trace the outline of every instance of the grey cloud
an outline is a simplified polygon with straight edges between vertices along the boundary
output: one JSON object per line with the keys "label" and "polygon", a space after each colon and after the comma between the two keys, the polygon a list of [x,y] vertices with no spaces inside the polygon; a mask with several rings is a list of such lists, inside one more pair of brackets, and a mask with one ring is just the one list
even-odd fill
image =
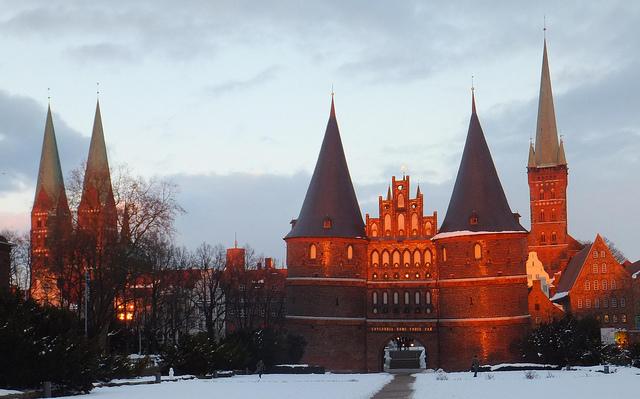
{"label": "grey cloud", "polygon": [[119,61],[131,61],[134,59],[133,54],[126,46],[119,45],[112,43],[101,42],[103,43],[90,44],[73,47],[66,50],[66,52],[69,56],[82,63],[94,62],[101,63],[106,61],[110,62]]}
{"label": "grey cloud", "polygon": [[234,92],[244,91],[264,84],[275,79],[282,68],[279,66],[271,66],[259,72],[255,75],[247,79],[241,80],[232,80],[224,82],[211,86],[207,91],[216,96]]}
{"label": "grey cloud", "polygon": [[[25,185],[33,185],[37,177],[37,171],[41,149],[46,115],[46,109],[31,98],[20,96],[11,95],[4,91],[0,90],[0,143],[1,152],[0,161],[0,170],[3,174],[0,184],[0,192],[14,191]],[[77,166],[86,155],[89,140],[67,125],[58,113],[54,111],[53,118],[63,170]]]}

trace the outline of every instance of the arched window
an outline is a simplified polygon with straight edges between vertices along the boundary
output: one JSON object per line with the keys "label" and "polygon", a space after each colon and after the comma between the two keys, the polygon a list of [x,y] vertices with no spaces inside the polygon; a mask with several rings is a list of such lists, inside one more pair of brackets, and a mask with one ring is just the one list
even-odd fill
{"label": "arched window", "polygon": [[551,199],[555,199],[555,189],[552,188],[551,191]]}
{"label": "arched window", "polygon": [[539,222],[544,222],[545,220],[545,213],[543,208],[541,211],[540,209],[539,216]]}
{"label": "arched window", "polygon": [[546,241],[545,233],[543,231],[541,234],[540,241],[541,243],[545,243]]}
{"label": "arched window", "polygon": [[418,267],[420,266],[421,260],[421,255],[420,251],[416,249],[413,254],[413,261],[415,266]]}
{"label": "arched window", "polygon": [[374,267],[378,267],[379,263],[379,254],[378,252],[374,250],[371,255],[371,265]]}
{"label": "arched window", "polygon": [[539,195],[539,199],[542,200],[544,200],[544,190],[542,189],[540,189]]}
{"label": "arched window", "polygon": [[604,273],[602,274],[607,273],[607,267],[606,263],[602,263],[601,268],[601,272]]}
{"label": "arched window", "polygon": [[556,221],[557,220],[556,209],[554,208],[553,207],[551,215],[551,219],[552,221]]}
{"label": "arched window", "polygon": [[598,258],[598,251],[594,251],[593,256],[594,260],[596,258]]}
{"label": "arched window", "polygon": [[403,263],[405,267],[409,267],[411,264],[411,255],[408,249],[403,252]]}
{"label": "arched window", "polygon": [[394,292],[393,295],[393,304],[396,305],[399,303],[399,296],[398,292]]}
{"label": "arched window", "polygon": [[315,244],[311,244],[309,248],[309,259],[315,260],[317,257],[317,248]]}
{"label": "arched window", "polygon": [[404,294],[404,304],[406,305],[410,304],[410,295],[408,291],[405,291]]}
{"label": "arched window", "polygon": [[400,252],[396,250],[396,251],[393,252],[392,258],[392,262],[394,267],[398,267],[400,263]]}
{"label": "arched window", "polygon": [[424,253],[424,261],[425,265],[430,265],[432,262],[432,255],[431,251],[427,249]]}
{"label": "arched window", "polygon": [[373,292],[372,295],[372,301],[373,305],[377,305],[378,303],[378,294],[377,292]]}
{"label": "arched window", "polygon": [[405,219],[404,214],[399,214],[397,217],[397,226],[399,235],[404,235],[405,225]]}
{"label": "arched window", "polygon": [[431,295],[430,291],[426,291],[425,296],[425,302],[427,305],[431,304]]}
{"label": "arched window", "polygon": [[602,290],[607,290],[607,280],[602,280]]}
{"label": "arched window", "polygon": [[585,290],[590,290],[590,283],[587,279],[587,281],[585,281],[584,286]]}
{"label": "arched window", "polygon": [[384,291],[386,292],[383,292],[382,298],[383,300],[383,304],[386,305],[388,304],[388,292]]}
{"label": "arched window", "polygon": [[400,208],[404,208],[405,206],[405,202],[404,195],[401,193],[400,192],[397,196],[397,207]]}
{"label": "arched window", "polygon": [[371,227],[371,233],[372,237],[377,237],[378,235],[378,230],[377,223],[373,223]]}
{"label": "arched window", "polygon": [[347,250],[347,258],[348,260],[352,260],[353,258],[353,247],[352,245],[348,245]]}
{"label": "arched window", "polygon": [[480,244],[478,243],[477,242],[474,246],[474,257],[477,261],[478,260],[482,258],[482,248]]}
{"label": "arched window", "polygon": [[598,272],[598,264],[594,264],[592,267],[592,273],[597,274]]}
{"label": "arched window", "polygon": [[443,247],[442,250],[442,259],[443,261],[447,261],[447,252],[445,247]]}
{"label": "arched window", "polygon": [[413,213],[411,217],[411,227],[412,231],[415,230],[417,235],[418,225],[418,215],[415,213]]}
{"label": "arched window", "polygon": [[617,280],[612,280],[611,283],[611,289],[613,290],[617,288],[616,281]]}
{"label": "arched window", "polygon": [[425,225],[425,235],[429,236],[432,235],[432,226],[431,222],[426,222]]}
{"label": "arched window", "polygon": [[415,304],[418,305],[420,304],[420,292],[418,291],[416,291],[414,297]]}
{"label": "arched window", "polygon": [[391,216],[388,214],[387,213],[384,217],[384,226],[385,234],[388,234],[385,232],[390,232],[391,230]]}
{"label": "arched window", "polygon": [[385,250],[382,254],[382,263],[384,267],[388,267],[390,262],[390,257],[389,252]]}
{"label": "arched window", "polygon": [[552,232],[552,236],[551,238],[553,243],[557,242],[557,234],[554,230],[554,232]]}

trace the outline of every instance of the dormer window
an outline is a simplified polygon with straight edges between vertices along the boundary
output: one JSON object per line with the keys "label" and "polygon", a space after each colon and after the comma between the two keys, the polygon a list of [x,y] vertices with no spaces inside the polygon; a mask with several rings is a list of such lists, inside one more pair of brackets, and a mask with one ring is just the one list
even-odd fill
{"label": "dormer window", "polygon": [[317,258],[317,248],[315,244],[311,244],[309,248],[309,259],[314,260]]}
{"label": "dormer window", "polygon": [[476,260],[480,260],[482,257],[482,248],[480,244],[478,243],[477,242],[474,246],[474,257]]}
{"label": "dormer window", "polygon": [[353,258],[353,247],[352,245],[348,245],[347,250],[347,258],[348,260],[352,260]]}
{"label": "dormer window", "polygon": [[469,219],[470,226],[471,225],[477,225],[478,223],[478,216],[476,211],[474,210],[471,215]]}
{"label": "dormer window", "polygon": [[330,217],[328,216],[327,215],[323,221],[323,228],[326,229],[331,229],[332,227],[332,221]]}

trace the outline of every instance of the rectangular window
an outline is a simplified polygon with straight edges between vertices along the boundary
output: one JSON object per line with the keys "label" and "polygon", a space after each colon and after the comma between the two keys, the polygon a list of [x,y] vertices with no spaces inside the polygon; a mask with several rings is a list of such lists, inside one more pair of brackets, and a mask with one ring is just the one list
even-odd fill
{"label": "rectangular window", "polygon": [[601,266],[601,271],[603,274],[607,272],[607,267],[606,263],[603,263]]}
{"label": "rectangular window", "polygon": [[607,290],[607,280],[602,280],[602,290]]}
{"label": "rectangular window", "polygon": [[593,283],[593,288],[594,290],[598,290],[599,288],[599,282],[598,280],[594,280]]}
{"label": "rectangular window", "polygon": [[586,308],[591,308],[591,301],[590,299],[586,299],[585,302]]}
{"label": "rectangular window", "polygon": [[604,321],[605,323],[609,323],[609,316],[610,315],[606,314],[604,316]]}
{"label": "rectangular window", "polygon": [[611,283],[611,288],[612,290],[616,289],[617,285],[616,284],[616,280],[612,280]]}
{"label": "rectangular window", "polygon": [[611,306],[612,308],[616,308],[617,306],[617,300],[614,296],[614,298],[611,298]]}
{"label": "rectangular window", "polygon": [[580,310],[583,306],[583,304],[582,299],[578,299],[578,308],[580,308]]}
{"label": "rectangular window", "polygon": [[589,281],[585,281],[585,290],[590,290],[590,283]]}
{"label": "rectangular window", "polygon": [[600,302],[599,298],[595,298],[597,299],[594,299],[594,308],[600,308]]}
{"label": "rectangular window", "polygon": [[621,297],[620,300],[620,306],[621,308],[625,308],[626,304],[626,300],[625,297]]}
{"label": "rectangular window", "polygon": [[608,298],[603,298],[603,306],[604,308],[608,308],[609,304]]}
{"label": "rectangular window", "polygon": [[599,273],[598,272],[598,265],[596,264],[594,264],[592,268],[592,272],[595,274]]}

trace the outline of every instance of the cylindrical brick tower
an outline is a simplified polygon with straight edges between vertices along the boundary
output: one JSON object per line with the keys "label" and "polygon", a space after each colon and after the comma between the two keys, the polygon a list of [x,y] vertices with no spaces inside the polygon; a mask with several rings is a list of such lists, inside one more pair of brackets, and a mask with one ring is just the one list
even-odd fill
{"label": "cylindrical brick tower", "polygon": [[286,237],[288,277],[286,286],[287,304],[286,326],[290,331],[302,335],[307,342],[303,362],[320,365],[332,370],[345,371],[365,371],[365,303],[367,244],[363,220],[349,173],[336,118],[334,104],[332,99],[330,116],[317,162],[299,217],[292,221],[292,229]]}
{"label": "cylindrical brick tower", "polygon": [[525,264],[527,256],[527,232],[520,224],[515,214],[511,211],[499,179],[475,109],[475,100],[472,96],[472,113],[467,137],[460,166],[445,219],[438,234],[433,238],[438,256],[440,305],[439,318],[439,330],[440,360],[443,368],[451,370],[468,369],[474,355],[478,356],[482,364],[518,361],[517,342],[525,336],[529,323],[527,298],[528,294]]}

